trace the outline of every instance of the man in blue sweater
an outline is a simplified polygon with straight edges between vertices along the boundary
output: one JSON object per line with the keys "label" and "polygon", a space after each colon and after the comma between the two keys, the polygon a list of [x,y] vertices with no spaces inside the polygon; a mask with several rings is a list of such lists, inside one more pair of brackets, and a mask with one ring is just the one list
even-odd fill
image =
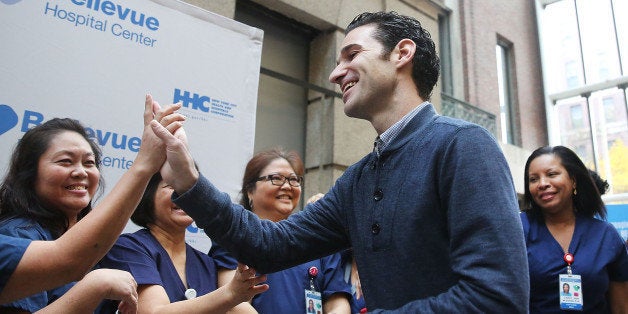
{"label": "man in blue sweater", "polygon": [[[243,262],[262,272],[273,272],[352,247],[358,267],[363,291],[369,312],[471,313],[524,313],[528,312],[529,282],[527,260],[515,191],[507,162],[492,135],[477,125],[438,115],[428,100],[438,78],[439,62],[433,41],[417,20],[391,12],[359,14],[348,26],[336,67],[330,75],[330,81],[340,86],[347,116],[369,120],[378,134],[374,151],[350,167],[323,198],[281,222],[263,221],[232,201],[195,170],[192,159],[185,149],[170,151],[162,175],[175,189],[173,201],[191,215],[207,234]],[[178,140],[154,122],[154,131],[172,147]]]}

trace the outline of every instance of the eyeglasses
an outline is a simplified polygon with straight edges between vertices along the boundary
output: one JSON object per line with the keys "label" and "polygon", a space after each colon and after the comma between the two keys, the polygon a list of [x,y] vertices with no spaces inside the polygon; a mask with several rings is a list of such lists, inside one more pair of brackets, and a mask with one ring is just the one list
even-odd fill
{"label": "eyeglasses", "polygon": [[271,174],[264,176],[260,177],[255,181],[270,181],[272,185],[279,186],[283,186],[287,180],[289,185],[293,187],[300,187],[303,182],[303,177],[299,176],[292,176],[286,177],[280,174]]}

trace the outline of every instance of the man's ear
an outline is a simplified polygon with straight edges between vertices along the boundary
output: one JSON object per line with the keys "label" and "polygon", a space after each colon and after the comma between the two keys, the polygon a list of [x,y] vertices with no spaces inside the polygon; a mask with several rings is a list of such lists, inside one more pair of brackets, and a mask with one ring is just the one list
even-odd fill
{"label": "man's ear", "polygon": [[394,53],[396,63],[398,68],[404,67],[407,64],[411,63],[413,59],[416,50],[416,46],[415,42],[410,39],[402,39],[395,48],[395,55]]}

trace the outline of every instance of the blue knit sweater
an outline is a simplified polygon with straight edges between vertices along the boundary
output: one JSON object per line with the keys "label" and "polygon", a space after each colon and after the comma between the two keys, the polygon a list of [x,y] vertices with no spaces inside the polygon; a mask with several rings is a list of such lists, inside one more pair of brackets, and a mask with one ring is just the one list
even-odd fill
{"label": "blue knit sweater", "polygon": [[228,195],[218,190],[202,176],[192,189],[181,195],[173,195],[173,200],[191,215],[210,237],[242,261],[262,272],[273,272],[352,247],[357,263],[368,312],[377,313],[386,311],[432,313],[524,313],[528,311],[529,281],[526,253],[515,190],[507,163],[494,138],[484,129],[466,122],[437,115],[429,104],[415,116],[398,136],[379,156],[371,153],[349,168],[322,199],[279,223],[258,219],[256,215],[231,202]]}

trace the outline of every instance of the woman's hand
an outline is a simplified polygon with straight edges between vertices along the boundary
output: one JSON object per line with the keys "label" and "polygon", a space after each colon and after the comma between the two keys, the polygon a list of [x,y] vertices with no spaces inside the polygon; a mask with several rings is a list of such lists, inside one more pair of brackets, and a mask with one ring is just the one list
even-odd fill
{"label": "woman's hand", "polygon": [[267,279],[267,275],[256,275],[256,270],[238,262],[238,266],[232,280],[227,285],[228,289],[236,299],[240,299],[238,303],[248,301],[258,294],[266,291],[270,288],[268,284],[261,284]]}
{"label": "woman's hand", "polygon": [[170,134],[175,134],[181,130],[186,117],[175,111],[181,108],[181,103],[169,105],[163,108],[153,99],[151,95],[146,95],[144,115],[144,128],[142,136],[142,143],[134,163],[146,166],[151,174],[159,171],[166,158],[165,145],[161,139],[155,135],[150,126],[150,122],[154,120],[161,124]]}
{"label": "woman's hand", "polygon": [[356,291],[356,299],[361,299],[359,298],[363,295],[362,292],[361,285],[358,273],[357,265],[355,260],[356,259],[352,258],[351,268],[351,272],[350,276],[351,284],[355,287]]}
{"label": "woman's hand", "polygon": [[114,269],[97,269],[87,274],[83,280],[91,280],[105,289],[103,299],[114,300],[120,300],[118,308],[119,313],[137,313],[138,299],[137,284],[132,275],[125,271]]}

